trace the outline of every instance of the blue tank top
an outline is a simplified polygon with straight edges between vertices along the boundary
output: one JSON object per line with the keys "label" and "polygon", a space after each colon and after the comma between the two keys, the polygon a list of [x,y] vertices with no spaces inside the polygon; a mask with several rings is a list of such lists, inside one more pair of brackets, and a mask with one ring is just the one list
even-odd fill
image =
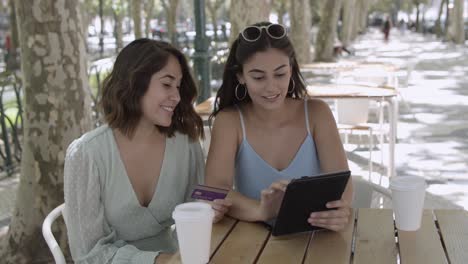
{"label": "blue tank top", "polygon": [[307,132],[307,136],[288,167],[280,171],[268,164],[252,147],[248,142],[246,135],[245,125],[242,113],[239,107],[237,106],[239,112],[243,135],[243,139],[241,143],[236,156],[235,171],[235,187],[237,191],[244,195],[253,199],[259,200],[261,195],[261,191],[269,187],[273,182],[278,180],[299,178],[303,176],[311,176],[320,174],[320,166],[314,141],[311,135],[310,130],[307,107],[307,101],[305,101],[304,106]]}

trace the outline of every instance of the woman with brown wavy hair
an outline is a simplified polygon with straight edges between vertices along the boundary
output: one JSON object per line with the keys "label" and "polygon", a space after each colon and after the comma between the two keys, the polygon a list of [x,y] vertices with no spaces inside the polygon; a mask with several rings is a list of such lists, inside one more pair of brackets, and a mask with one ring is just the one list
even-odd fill
{"label": "woman with brown wavy hair", "polygon": [[184,55],[169,44],[149,39],[138,39],[129,44],[118,54],[112,71],[104,82],[101,103],[104,114],[105,124],[73,141],[67,151],[65,166],[65,179],[64,186],[66,210],[65,218],[72,257],[76,263],[153,263],[162,252],[171,252],[176,249],[174,237],[170,228],[173,223],[171,214],[175,206],[189,199],[189,194],[193,185],[200,182],[204,175],[204,160],[199,141],[203,134],[203,126],[201,118],[195,113],[193,106],[197,91]]}

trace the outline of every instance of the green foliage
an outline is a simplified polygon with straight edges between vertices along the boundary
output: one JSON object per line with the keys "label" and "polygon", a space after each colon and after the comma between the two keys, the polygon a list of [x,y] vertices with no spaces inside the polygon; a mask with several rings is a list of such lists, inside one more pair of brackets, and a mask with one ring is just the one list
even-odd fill
{"label": "green foliage", "polygon": [[398,7],[397,1],[400,1],[400,6],[399,8],[401,11],[410,12],[418,5],[420,4],[424,4],[425,5],[430,3],[432,1],[428,0],[377,0],[373,2],[370,11],[373,12],[389,13],[391,12]]}
{"label": "green foliage", "polygon": [[413,3],[412,0],[402,0],[400,8],[400,10],[410,13],[412,10],[414,6],[413,7]]}
{"label": "green foliage", "polygon": [[290,1],[282,0],[279,0],[275,1],[271,1],[272,9],[279,13],[283,11],[289,11]]}
{"label": "green foliage", "polygon": [[[110,0],[111,3],[110,4],[111,8],[115,14],[119,16],[124,13],[128,8],[128,1],[120,0]],[[108,0],[105,2],[110,1]]]}
{"label": "green foliage", "polygon": [[310,6],[312,19],[312,23],[313,25],[317,25],[320,24],[321,17],[322,11],[324,5],[324,1],[320,0],[310,0]]}
{"label": "green foliage", "polygon": [[[87,14],[91,17],[94,17],[99,15],[99,1],[101,0],[85,0],[83,4],[84,4],[84,9]],[[103,2],[103,15],[106,16],[112,16],[112,14],[113,0],[102,0]],[[120,1],[123,2],[127,2],[125,1]]]}
{"label": "green foliage", "polygon": [[394,10],[396,4],[394,0],[378,0],[377,2],[376,0],[370,8],[370,12],[391,13],[393,9]]}
{"label": "green foliage", "polygon": [[18,123],[21,124],[21,116],[17,117],[19,112],[18,108],[14,107],[15,108],[7,108],[5,109],[5,113],[6,117],[5,118],[5,122],[7,129],[11,129],[12,125],[7,119],[7,118],[13,122],[15,122],[16,118],[18,117]]}

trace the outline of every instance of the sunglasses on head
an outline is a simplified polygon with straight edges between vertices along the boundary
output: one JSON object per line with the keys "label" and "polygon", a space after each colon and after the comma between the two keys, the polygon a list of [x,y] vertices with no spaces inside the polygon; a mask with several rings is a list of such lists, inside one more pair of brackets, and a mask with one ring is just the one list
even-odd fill
{"label": "sunglasses on head", "polygon": [[263,26],[249,26],[247,27],[240,33],[243,39],[248,42],[254,42],[258,40],[261,36],[263,29],[265,29],[265,31],[270,38],[275,39],[281,39],[287,35],[287,33],[286,29],[283,25],[279,24],[269,24],[271,25]]}

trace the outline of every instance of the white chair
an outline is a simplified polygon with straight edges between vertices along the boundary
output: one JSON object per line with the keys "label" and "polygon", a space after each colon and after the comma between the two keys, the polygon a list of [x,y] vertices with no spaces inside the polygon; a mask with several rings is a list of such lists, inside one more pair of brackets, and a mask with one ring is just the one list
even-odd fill
{"label": "white chair", "polygon": [[[381,130],[383,123],[379,119],[380,126],[378,127],[371,123],[368,123],[369,108],[370,100],[367,98],[356,98],[354,99],[335,99],[335,111],[338,130],[345,135],[345,144],[348,144],[348,135],[351,135],[355,132],[367,132],[369,141],[369,163],[368,167],[369,175],[369,181],[373,171],[372,150],[374,146],[373,138],[375,132],[383,131]],[[380,144],[381,150],[383,145],[383,137],[381,137]],[[383,163],[383,155],[381,158],[381,166]]]}
{"label": "white chair", "polygon": [[209,149],[211,140],[211,127],[208,125],[204,125],[204,129],[205,139],[203,140],[201,140],[201,146],[203,151],[204,157],[206,160],[208,153]]}
{"label": "white chair", "polygon": [[59,205],[48,214],[45,219],[42,226],[42,233],[47,244],[52,253],[53,256],[56,264],[64,264],[66,263],[65,258],[51,230],[51,227],[53,223],[58,217],[64,213],[65,204],[64,203],[60,205]]}

